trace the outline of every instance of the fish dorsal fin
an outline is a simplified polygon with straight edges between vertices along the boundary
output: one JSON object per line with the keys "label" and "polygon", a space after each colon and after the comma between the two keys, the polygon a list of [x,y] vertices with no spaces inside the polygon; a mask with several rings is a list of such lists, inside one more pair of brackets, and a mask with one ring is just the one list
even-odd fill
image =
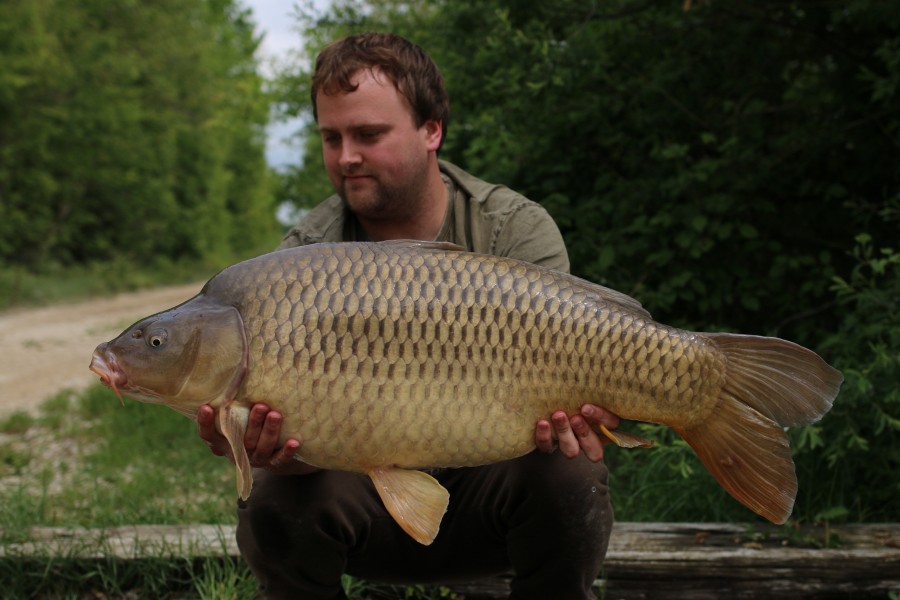
{"label": "fish dorsal fin", "polygon": [[[594,283],[567,273],[509,258],[490,256],[492,260],[517,262],[548,271],[553,271],[560,277],[566,280],[569,284],[582,289],[606,302],[615,304],[627,311],[645,319],[652,319],[648,311],[643,308],[639,301],[621,292]],[[409,239],[398,239],[375,242],[379,245],[395,246],[401,248],[414,248],[458,252],[468,252],[466,248],[450,242],[440,241],[428,241]]]}
{"label": "fish dorsal fin", "polygon": [[440,250],[447,251],[466,252],[465,248],[451,242],[441,241],[433,241],[409,239],[397,239],[378,242],[376,243],[380,245],[384,245],[406,247],[415,247],[425,249]]}
{"label": "fish dorsal fin", "polygon": [[646,319],[652,319],[650,313],[641,305],[639,301],[626,294],[613,289],[597,285],[600,290],[599,294],[608,301],[619,305],[623,307],[627,310]]}
{"label": "fish dorsal fin", "polygon": [[649,321],[652,317],[648,311],[644,308],[638,300],[622,292],[592,282],[567,273],[560,272],[559,276],[564,279],[573,286],[581,289],[591,295],[596,297],[605,302],[615,304],[619,306],[626,311]]}
{"label": "fish dorsal fin", "polygon": [[429,475],[421,471],[387,467],[372,469],[368,473],[387,510],[404,531],[421,544],[430,545],[438,533],[441,521],[449,503],[449,493],[439,482]]}
{"label": "fish dorsal fin", "polygon": [[237,489],[241,499],[245,500],[249,497],[252,487],[252,471],[244,443],[244,436],[249,415],[249,409],[243,406],[238,406],[232,404],[221,407],[217,412],[219,430],[226,438],[232,450],[236,468]]}

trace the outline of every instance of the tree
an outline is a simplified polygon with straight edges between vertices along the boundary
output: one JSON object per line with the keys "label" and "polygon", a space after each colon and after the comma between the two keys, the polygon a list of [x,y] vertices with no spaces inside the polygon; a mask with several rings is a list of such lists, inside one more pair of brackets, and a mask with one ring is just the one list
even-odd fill
{"label": "tree", "polygon": [[149,3],[92,0],[36,1],[12,0],[3,4],[0,80],[0,195],[2,201],[0,261],[36,269],[49,262],[76,264],[127,256],[138,262],[186,258],[203,259],[270,244],[276,230],[273,195],[263,152],[269,102],[253,56],[258,43],[248,13],[230,0],[165,0]]}

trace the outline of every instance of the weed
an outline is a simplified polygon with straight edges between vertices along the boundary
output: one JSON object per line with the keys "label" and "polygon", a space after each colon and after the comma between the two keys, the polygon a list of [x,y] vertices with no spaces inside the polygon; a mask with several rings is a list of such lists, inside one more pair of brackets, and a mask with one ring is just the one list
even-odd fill
{"label": "weed", "polygon": [[31,428],[35,420],[30,414],[24,411],[17,411],[0,420],[0,434],[9,434],[7,435],[22,434]]}
{"label": "weed", "polygon": [[20,475],[22,471],[29,463],[31,459],[30,454],[22,450],[16,448],[12,443],[0,444],[0,477],[4,477],[10,475]]}

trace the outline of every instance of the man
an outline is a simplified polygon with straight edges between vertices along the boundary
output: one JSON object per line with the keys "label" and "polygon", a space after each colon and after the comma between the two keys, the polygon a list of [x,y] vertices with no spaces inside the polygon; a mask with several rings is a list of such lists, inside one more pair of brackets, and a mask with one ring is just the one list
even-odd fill
{"label": "man", "polygon": [[[535,424],[535,452],[515,460],[481,467],[437,470],[433,475],[450,491],[450,504],[433,545],[421,546],[401,530],[386,511],[366,475],[320,470],[293,459],[303,440],[288,440],[278,447],[281,415],[260,404],[252,408],[245,443],[254,468],[255,487],[248,501],[239,505],[238,544],[266,595],[273,598],[343,598],[340,575],[347,573],[369,580],[389,582],[448,582],[514,570],[512,598],[593,599],[590,588],[605,555],[612,520],[602,442],[590,425],[618,426],[617,417],[590,405],[571,418],[561,411]],[[370,33],[343,39],[328,45],[318,57],[312,87],[314,114],[322,136],[325,167],[337,194],[320,205],[284,238],[281,248],[319,242],[404,239],[451,241],[474,251],[512,257],[568,271],[568,259],[559,230],[541,207],[504,187],[488,184],[436,157],[447,130],[449,103],[440,72],[423,50],[397,35]],[[198,416],[200,433],[217,455],[229,454],[228,444],[215,430],[213,408],[204,406]]]}

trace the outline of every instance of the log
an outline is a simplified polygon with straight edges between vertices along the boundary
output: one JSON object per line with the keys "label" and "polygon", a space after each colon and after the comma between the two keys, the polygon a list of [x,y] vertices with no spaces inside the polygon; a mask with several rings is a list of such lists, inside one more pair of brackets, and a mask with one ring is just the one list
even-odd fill
{"label": "log", "polygon": [[617,598],[632,600],[663,597],[674,598],[710,599],[726,597],[731,599],[760,598],[885,598],[888,591],[900,591],[900,524],[850,525],[835,527],[808,527],[796,529],[767,525],[629,523],[628,535],[614,536],[618,538],[606,561],[607,591]]}
{"label": "log", "polygon": [[[900,524],[860,524],[825,527],[779,527],[766,524],[681,523],[617,523],[613,530],[603,572],[596,583],[599,597],[615,600],[644,600],[662,598],[677,600],[822,599],[886,599],[890,593],[900,594]],[[508,577],[450,586],[468,600],[503,598],[508,592]]]}
{"label": "log", "polygon": [[[819,598],[886,599],[891,592],[900,595],[900,524],[852,524],[827,527],[780,527],[764,524],[682,523],[617,523],[614,527],[604,569],[596,584],[601,597],[612,600],[641,600],[655,598],[702,600],[724,598],[735,600],[763,598],[767,600]],[[152,526],[142,525],[99,529],[57,528],[32,528],[20,541],[0,545],[0,560],[32,559],[46,557],[93,560],[111,557],[127,561],[174,557],[238,559],[233,526],[201,525],[177,526]],[[468,600],[483,600],[507,597],[509,575],[445,585]]]}

